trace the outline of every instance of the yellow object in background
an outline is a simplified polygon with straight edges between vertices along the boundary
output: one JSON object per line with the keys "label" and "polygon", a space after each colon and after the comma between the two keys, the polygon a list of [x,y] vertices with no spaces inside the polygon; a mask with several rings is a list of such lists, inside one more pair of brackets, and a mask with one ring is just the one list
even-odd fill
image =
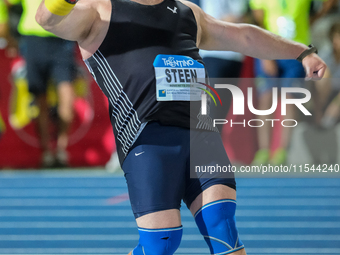
{"label": "yellow object in background", "polygon": [[0,115],[0,135],[4,133],[6,129],[6,126],[1,115],[1,112]]}
{"label": "yellow object in background", "polygon": [[[309,13],[312,0],[250,0],[249,4],[252,10],[264,10],[264,28],[268,30],[285,38],[308,45],[310,42],[310,26]],[[323,1],[325,0],[318,0]]]}
{"label": "yellow object in background", "polygon": [[71,4],[69,3],[64,0],[45,0],[45,5],[48,10],[53,14],[60,16],[64,16],[66,15],[74,8],[75,4]]}
{"label": "yellow object in background", "polygon": [[18,26],[18,32],[22,35],[32,36],[49,37],[56,37],[54,34],[49,32],[45,30],[37,23],[35,19],[35,15],[39,6],[41,2],[41,0],[6,0],[10,3],[13,4],[17,4],[21,3],[23,8],[23,12],[20,19]]}
{"label": "yellow object in background", "polygon": [[0,0],[0,24],[4,24],[8,22],[8,12],[7,7],[4,1],[5,0]]}
{"label": "yellow object in background", "polygon": [[38,116],[39,112],[38,107],[33,104],[34,97],[29,93],[28,88],[27,80],[24,78],[15,79],[15,86],[16,92],[13,99],[12,104],[14,109],[13,113],[10,114],[9,121],[13,129],[21,129],[28,125],[32,120]]}

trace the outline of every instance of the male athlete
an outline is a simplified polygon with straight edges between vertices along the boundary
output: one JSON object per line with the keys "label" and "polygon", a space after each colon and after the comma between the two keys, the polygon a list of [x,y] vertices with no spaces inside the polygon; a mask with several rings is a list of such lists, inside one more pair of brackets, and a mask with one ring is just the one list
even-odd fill
{"label": "male athlete", "polygon": [[191,94],[181,85],[191,79],[205,78],[204,66],[197,49],[236,51],[256,58],[275,59],[293,59],[300,58],[306,70],[308,79],[321,79],[327,66],[314,52],[314,48],[286,40],[254,26],[242,24],[231,24],[217,20],[206,14],[197,6],[187,1],[167,0],[82,0],[78,2],[73,0],[43,0],[35,18],[46,29],[63,38],[77,41],[88,68],[110,103],[110,116],[115,135],[119,157],[127,181],[132,209],[136,218],[140,236],[139,245],[129,254],[138,255],[165,255],[174,254],[180,243],[182,231],[179,209],[182,198],[195,217],[196,222],[209,247],[212,254],[246,254],[242,241],[238,236],[235,219],[236,199],[236,188],[234,178],[190,178],[190,164],[203,165],[214,163],[225,166],[230,165],[219,135],[215,130],[210,119],[199,114],[200,108],[199,96],[195,91]]}

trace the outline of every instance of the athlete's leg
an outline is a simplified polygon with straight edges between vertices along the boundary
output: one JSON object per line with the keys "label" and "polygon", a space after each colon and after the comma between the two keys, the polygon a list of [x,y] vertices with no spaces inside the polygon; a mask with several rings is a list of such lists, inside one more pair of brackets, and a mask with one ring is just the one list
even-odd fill
{"label": "athlete's leg", "polygon": [[46,97],[46,93],[48,80],[48,52],[50,52],[50,47],[48,50],[42,38],[33,36],[24,36],[22,39],[22,45],[21,49],[25,59],[26,63],[29,92],[35,96],[35,100],[39,110],[39,114],[36,121],[37,127],[37,133],[42,151],[42,167],[51,167],[54,163],[54,156],[50,145],[49,126],[49,109]]}
{"label": "athlete's leg", "polygon": [[[214,204],[208,209],[214,211],[214,214],[209,217],[208,215],[209,222],[204,222],[204,217],[200,218],[198,222],[197,218],[196,221],[200,230],[203,235],[207,232],[212,233],[211,235],[225,236],[226,240],[218,240],[224,242],[226,246],[230,246],[230,250],[240,247],[242,247],[238,239],[237,231],[234,220],[235,206],[234,200],[236,200],[236,190],[224,185],[214,185],[203,191],[192,203],[190,207],[190,211],[194,216],[203,206],[203,212],[205,210],[204,206],[216,201],[220,201],[221,202],[217,205],[219,210],[214,210],[214,206],[217,208]],[[213,240],[217,237],[211,236],[205,238],[208,244],[212,255],[220,251],[214,250],[221,248],[218,242]],[[242,248],[234,252],[228,253],[222,253],[225,254],[242,255],[246,255],[246,252],[244,248]],[[228,243],[227,239],[228,240],[234,240],[235,243]],[[222,211],[230,208],[230,212],[224,212]],[[231,232],[231,236],[227,234]],[[216,226],[220,226],[217,228]]]}
{"label": "athlete's leg", "polygon": [[[305,76],[305,72],[303,67],[301,63],[295,60],[279,60],[277,61],[281,71],[280,76],[281,80],[280,82],[282,87],[286,88],[289,87],[300,87],[303,85],[303,81]],[[290,143],[293,128],[289,127],[282,127],[280,135],[280,143],[278,148],[274,152],[270,162],[271,164],[278,165],[285,164],[287,156],[287,150]],[[281,120],[286,119],[296,119],[296,106],[292,104],[288,104],[286,107],[286,116],[281,116]],[[297,95],[293,94],[287,94],[287,98],[293,99]]]}
{"label": "athlete's leg", "polygon": [[73,108],[74,94],[72,83],[66,81],[60,83],[57,90],[58,94],[58,105],[59,125],[57,145],[57,159],[63,164],[67,164],[68,159],[67,158],[66,150],[68,143],[68,131],[74,116]]}
{"label": "athlete's leg", "polygon": [[73,110],[74,92],[72,82],[74,78],[75,72],[74,43],[57,38],[53,38],[49,40],[49,44],[53,45],[54,53],[50,58],[51,72],[53,79],[57,85],[58,101],[58,109],[59,123],[57,145],[56,159],[58,164],[64,166],[68,164],[68,156],[66,150],[68,143],[68,131],[72,121],[74,113]]}
{"label": "athlete's leg", "polygon": [[49,124],[49,109],[46,98],[46,94],[40,94],[35,96],[36,103],[39,108],[39,114],[37,118],[37,124],[38,134],[40,145],[41,148],[43,152],[42,157],[42,167],[51,167],[54,163],[54,159],[52,149],[50,145]]}
{"label": "athlete's leg", "polygon": [[187,150],[188,145],[182,145],[189,142],[189,130],[176,127],[166,127],[162,126],[157,123],[150,123],[144,129],[127,156],[122,166],[127,182],[132,209],[136,218],[140,238],[138,244],[132,252],[133,255],[173,255],[180,243],[182,234],[182,229],[179,210],[184,192],[185,186],[186,158],[183,152]]}
{"label": "athlete's leg", "polygon": [[136,219],[136,220],[138,227],[143,228],[157,229],[170,228],[181,226],[181,224],[180,211],[176,209],[170,209],[172,210],[167,210],[151,213],[140,217]]}
{"label": "athlete's leg", "polygon": [[182,235],[182,230],[181,223],[180,214],[179,210],[175,209],[171,209],[152,213],[142,216],[136,219],[138,227],[140,237],[138,245],[135,248],[130,254],[137,255],[142,255],[146,254],[151,255],[172,255],[177,249],[180,243]]}
{"label": "athlete's leg", "polygon": [[[258,110],[267,110],[271,108],[273,102],[272,97],[273,99],[273,87],[277,87],[275,76],[278,72],[278,68],[275,62],[271,61],[264,61],[256,59],[255,62],[256,82],[256,86],[258,98]],[[259,149],[255,155],[252,164],[257,165],[265,164],[268,162],[270,155],[270,148],[272,132],[273,129],[270,122],[266,121],[266,119],[272,119],[272,115],[266,116],[261,115],[257,117],[262,120],[264,124],[262,127],[257,129],[257,134]]]}
{"label": "athlete's leg", "polygon": [[[235,220],[236,200],[236,184],[233,172],[222,171],[222,169],[231,169],[231,163],[225,151],[220,135],[214,132],[196,131],[191,131],[190,170],[191,177],[188,181],[185,195],[183,199],[194,216],[197,225],[199,229],[210,249],[211,254],[245,254],[242,242],[238,237],[238,233]],[[205,166],[205,169],[214,169],[206,173],[197,171],[197,166]]]}
{"label": "athlete's leg", "polygon": [[[140,236],[138,245],[134,249],[131,253],[133,255],[172,255],[177,249],[181,241],[182,233],[182,228],[181,224],[180,213],[178,209],[171,209],[167,210],[158,211],[146,214],[136,218],[136,220],[138,227],[138,231]],[[133,194],[131,203],[135,203],[134,200],[135,196]],[[144,202],[141,198],[140,203],[143,204]],[[145,207],[146,209],[152,207]],[[167,200],[164,198],[165,202]],[[157,202],[155,200],[155,205]],[[130,194],[133,192],[132,190]],[[168,191],[169,193],[172,191]]]}

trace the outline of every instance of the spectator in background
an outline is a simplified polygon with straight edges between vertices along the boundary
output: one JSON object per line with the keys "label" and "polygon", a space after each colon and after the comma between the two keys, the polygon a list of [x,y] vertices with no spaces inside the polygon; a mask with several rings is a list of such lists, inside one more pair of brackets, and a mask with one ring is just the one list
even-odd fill
{"label": "spectator in background", "polygon": [[317,82],[316,88],[318,91],[318,95],[320,95],[322,99],[318,107],[323,108],[328,105],[321,120],[320,125],[325,128],[332,128],[337,122],[340,116],[340,23],[336,23],[332,25],[329,34],[329,38],[332,43],[332,49],[325,52],[320,52],[320,54],[325,60],[328,66],[325,74],[325,78],[329,78]]}
{"label": "spectator in background", "polygon": [[[241,53],[224,51],[225,52],[218,51],[208,51],[200,50],[200,54],[203,58],[207,70],[210,78],[239,78],[244,57]],[[247,0],[200,0],[200,5],[203,11],[217,19],[229,22],[237,23],[244,22],[247,11]],[[222,98],[223,103],[223,107],[211,108],[211,115],[213,119],[218,119],[225,118],[229,110],[231,99],[231,93],[226,90],[221,90],[219,93]]]}
{"label": "spectator in background", "polygon": [[[6,44],[7,46],[8,30],[8,12],[7,7],[4,1],[5,0],[0,0],[0,49],[5,48]],[[0,113],[0,139],[5,129],[5,124],[2,117],[1,112]],[[0,101],[1,99],[1,92],[0,94]],[[0,87],[1,89],[1,85]]]}
{"label": "spectator in background", "polygon": [[[74,42],[62,40],[51,33],[44,30],[35,20],[35,15],[41,0],[5,0],[10,4],[15,4],[22,3],[23,11],[18,27],[18,31],[21,35],[20,51],[26,61],[27,69],[27,77],[29,90],[35,97],[36,103],[39,108],[40,112],[37,120],[38,134],[42,151],[42,167],[65,166],[68,164],[68,155],[66,150],[68,143],[68,139],[67,132],[73,118],[73,107],[74,93],[72,83],[75,67],[74,46]],[[49,126],[49,107],[46,96],[47,85],[51,79],[57,85],[58,105],[57,111],[59,119],[56,151],[52,146],[50,141]]]}
{"label": "spectator in background", "polygon": [[[316,21],[314,17],[311,20],[309,16],[312,0],[300,0],[296,1],[284,0],[250,0],[250,6],[253,12],[256,23],[260,26],[268,30],[285,38],[308,45],[310,42],[310,20]],[[297,79],[290,78],[305,78],[305,72],[301,63],[295,60],[280,60],[276,61],[268,60],[256,60],[255,67],[255,71],[257,78],[264,78],[262,79],[257,79],[256,86],[259,99],[258,110],[267,110],[271,108],[272,100],[272,87],[289,87],[296,86]],[[285,163],[292,130],[291,128],[282,128],[279,146],[273,153],[270,159],[271,133],[272,128],[268,122],[263,127],[258,129],[258,139],[259,149],[254,158],[253,164],[258,165],[268,163],[269,161],[273,164],[279,165]],[[325,1],[322,8],[315,15],[318,19],[331,8],[331,2]],[[295,119],[295,105],[287,105],[287,112],[286,119]],[[259,116],[261,120],[271,119],[271,116]],[[269,78],[284,78],[274,80]],[[287,97],[292,97],[295,95],[287,95]]]}
{"label": "spectator in background", "polygon": [[[311,30],[311,36],[313,40],[313,44],[319,49],[319,53],[326,49],[323,48],[329,47],[328,32],[333,23],[340,22],[340,0],[330,0],[326,2],[314,1],[312,14],[315,12],[321,14],[318,10],[323,9],[329,9],[326,15],[322,16],[319,20],[318,17],[313,18],[311,22],[312,25]],[[330,8],[325,8],[325,5],[330,5]],[[317,16],[321,15],[316,15]]]}
{"label": "spectator in background", "polygon": [[0,0],[0,38],[6,38],[8,34],[8,14],[7,7],[4,1],[5,0]]}
{"label": "spectator in background", "polygon": [[0,49],[6,49],[6,53],[8,57],[13,57],[16,53],[16,48],[17,46],[15,40],[11,35],[10,31],[9,18],[9,14],[7,4],[8,3],[4,1],[6,0],[0,0]]}

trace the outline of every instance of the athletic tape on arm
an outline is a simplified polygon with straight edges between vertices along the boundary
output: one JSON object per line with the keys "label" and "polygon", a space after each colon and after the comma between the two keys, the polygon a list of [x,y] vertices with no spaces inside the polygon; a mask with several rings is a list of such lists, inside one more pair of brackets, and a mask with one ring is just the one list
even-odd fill
{"label": "athletic tape on arm", "polygon": [[64,16],[68,14],[74,7],[78,0],[73,1],[61,0],[45,0],[45,5],[48,10],[53,14],[60,16]]}

